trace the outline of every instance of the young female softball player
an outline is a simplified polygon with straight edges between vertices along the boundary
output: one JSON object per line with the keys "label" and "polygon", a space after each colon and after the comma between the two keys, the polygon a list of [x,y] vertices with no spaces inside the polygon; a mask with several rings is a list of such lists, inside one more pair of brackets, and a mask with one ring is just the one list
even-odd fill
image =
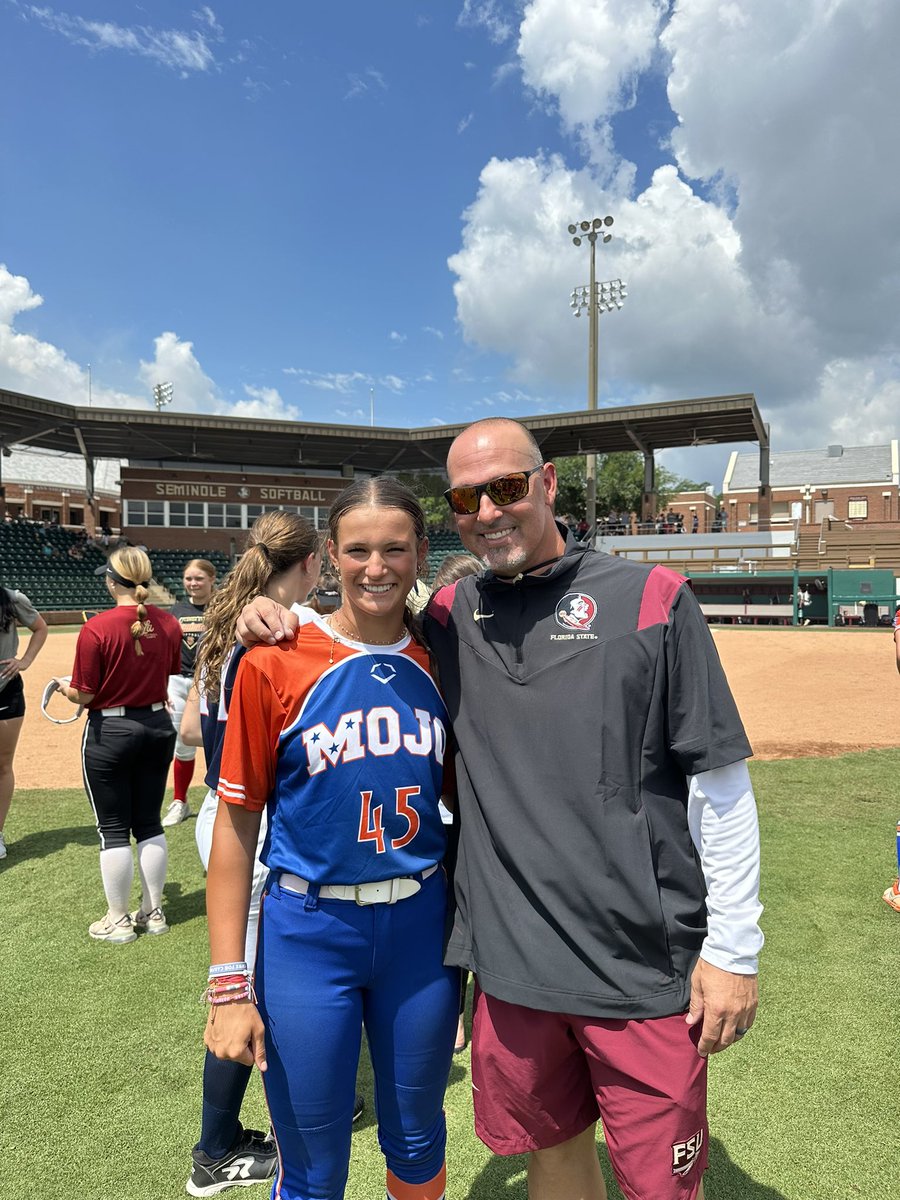
{"label": "young female softball player", "polygon": [[[145,605],[152,571],[148,555],[133,546],[114,551],[107,562],[106,583],[116,607],[92,617],[79,631],[71,680],[56,679],[58,687],[71,702],[88,707],[82,752],[85,785],[100,835],[100,870],[109,911],[89,927],[90,937],[115,943],[133,942],[138,930],[157,935],[169,931],[161,905],[167,866],[167,849],[160,818],[169,765],[173,756],[175,733],[166,708],[167,677],[180,667],[181,630],[178,622],[162,609]],[[134,867],[130,842],[134,835],[143,896],[139,910],[128,913]]]}
{"label": "young female softball player", "polygon": [[[459,974],[441,964],[447,880],[441,867],[446,838],[438,809],[447,739],[447,714],[429,669],[428,653],[410,636],[405,600],[427,555],[424,517],[411,492],[385,477],[356,481],[339,496],[330,513],[328,552],[341,578],[342,604],[327,620],[309,610],[291,643],[253,648],[241,662],[229,711],[218,789],[220,800],[209,867],[208,906],[212,960],[206,1045],[218,1056],[260,1065],[281,1159],[273,1194],[284,1200],[339,1200],[345,1193],[361,1025],[365,1027],[374,1072],[379,1141],[387,1163],[387,1193],[398,1200],[441,1200],[445,1193],[445,1122],[442,1107],[457,1021]],[[262,858],[271,872],[263,901],[255,979],[257,1005],[242,952],[257,835],[263,807],[270,821]]]}
{"label": "young female softball player", "polygon": [[[197,654],[195,684],[185,709],[182,733],[191,738],[195,705],[199,701],[199,721],[208,769],[205,781],[210,788],[197,816],[195,835],[204,869],[208,866],[218,801],[219,766],[228,710],[237,669],[245,650],[234,643],[235,622],[244,604],[261,593],[289,607],[304,602],[317,580],[321,559],[318,533],[308,520],[296,514],[276,510],[258,518],[249,533],[247,549],[212,599],[205,615],[204,637]],[[217,1058],[207,1049],[203,1079],[203,1102],[200,1137],[192,1153],[193,1163],[186,1190],[193,1196],[213,1195],[230,1186],[270,1178],[276,1170],[276,1147],[261,1132],[242,1128],[239,1114],[252,1069],[251,1065]],[[267,825],[263,815],[254,863],[243,959],[252,966],[255,960],[260,901],[268,869],[258,861]]]}
{"label": "young female softball player", "polygon": [[185,706],[192,682],[199,643],[204,631],[204,612],[212,597],[217,574],[215,566],[206,559],[193,559],[184,566],[183,583],[188,599],[171,606],[171,615],[178,619],[182,630],[182,643],[180,669],[169,678],[168,696],[176,732],[173,799],[162,821],[164,828],[177,825],[189,816],[188,790],[194,774],[196,747],[185,743],[181,736],[181,724]]}
{"label": "young female softball player", "polygon": [[[23,593],[0,586],[0,859],[7,858],[7,847],[3,831],[14,793],[15,781],[13,766],[15,753],[25,714],[24,690],[21,675],[33,662],[46,640],[48,632],[47,624]],[[18,659],[18,623],[32,630],[26,653]]]}

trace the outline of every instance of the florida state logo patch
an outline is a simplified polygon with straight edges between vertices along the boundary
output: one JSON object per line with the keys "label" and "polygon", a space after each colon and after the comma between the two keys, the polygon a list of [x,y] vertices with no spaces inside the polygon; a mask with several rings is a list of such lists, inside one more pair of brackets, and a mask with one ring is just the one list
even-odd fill
{"label": "florida state logo patch", "polygon": [[597,614],[597,603],[593,598],[583,593],[570,593],[564,596],[555,614],[557,624],[566,629],[581,631],[586,631],[590,629]]}

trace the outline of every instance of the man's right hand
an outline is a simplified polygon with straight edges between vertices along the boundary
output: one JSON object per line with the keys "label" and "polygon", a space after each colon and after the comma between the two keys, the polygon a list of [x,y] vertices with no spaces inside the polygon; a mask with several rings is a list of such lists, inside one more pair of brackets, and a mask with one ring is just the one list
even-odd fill
{"label": "man's right hand", "polygon": [[236,636],[243,646],[249,648],[258,644],[274,645],[283,640],[293,640],[299,623],[297,615],[280,604],[264,596],[259,596],[244,607],[237,621],[236,628]]}

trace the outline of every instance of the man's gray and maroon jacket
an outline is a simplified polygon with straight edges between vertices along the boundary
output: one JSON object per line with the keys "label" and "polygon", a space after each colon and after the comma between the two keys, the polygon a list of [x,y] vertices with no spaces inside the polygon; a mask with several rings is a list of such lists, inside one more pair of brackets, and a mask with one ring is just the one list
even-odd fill
{"label": "man's gray and maroon jacket", "polygon": [[688,777],[744,759],[752,753],[703,615],[686,582],[670,570],[593,552],[568,537],[564,555],[543,574],[525,574],[512,583],[488,574],[464,579],[436,593],[425,615],[425,635],[435,655],[455,735],[460,842],[456,873],[456,909],[445,961],[474,970],[485,992],[534,1009],[616,1018],[662,1017],[687,1008],[691,972],[706,933],[705,884],[687,823]]}

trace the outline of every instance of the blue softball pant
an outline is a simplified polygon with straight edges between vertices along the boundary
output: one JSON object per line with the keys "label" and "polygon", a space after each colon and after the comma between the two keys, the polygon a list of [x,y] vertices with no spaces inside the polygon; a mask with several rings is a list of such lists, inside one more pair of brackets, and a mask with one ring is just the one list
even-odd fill
{"label": "blue softball pant", "polygon": [[348,1176],[353,1106],[362,1027],[366,1033],[374,1073],[378,1138],[389,1172],[408,1185],[426,1184],[443,1171],[446,1137],[443,1103],[458,1018],[459,972],[442,964],[442,951],[447,883],[442,869],[424,881],[418,894],[395,903],[360,906],[350,901],[319,899],[314,887],[306,897],[280,887],[274,876],[264,896],[255,977],[259,1010],[265,1025],[268,1068],[262,1079],[281,1158],[272,1193],[275,1200],[342,1200]]}

